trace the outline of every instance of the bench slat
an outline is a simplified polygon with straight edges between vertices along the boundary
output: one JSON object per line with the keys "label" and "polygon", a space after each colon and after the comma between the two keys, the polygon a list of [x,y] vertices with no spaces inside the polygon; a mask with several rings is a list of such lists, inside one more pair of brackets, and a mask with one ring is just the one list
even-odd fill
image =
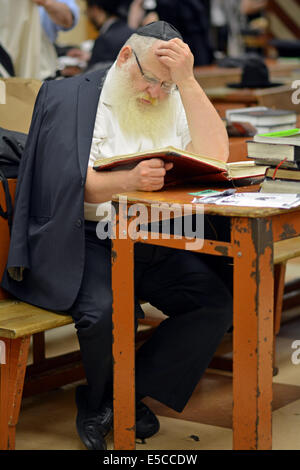
{"label": "bench slat", "polygon": [[69,324],[73,322],[72,317],[69,315],[55,313],[30,305],[26,303],[13,300],[4,300],[0,302],[0,337],[13,338],[17,338],[25,335],[29,335]]}
{"label": "bench slat", "polygon": [[300,256],[300,237],[295,237],[293,238],[284,240],[274,243],[274,264],[278,264],[287,261],[292,258],[295,258]]}

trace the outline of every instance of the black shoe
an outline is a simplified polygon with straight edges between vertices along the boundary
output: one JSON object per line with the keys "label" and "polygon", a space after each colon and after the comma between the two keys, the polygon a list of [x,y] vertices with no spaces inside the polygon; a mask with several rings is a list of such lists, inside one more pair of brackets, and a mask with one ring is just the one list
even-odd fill
{"label": "black shoe", "polygon": [[98,413],[92,413],[88,410],[86,398],[86,394],[87,386],[79,385],[76,390],[76,402],[78,410],[76,421],[77,432],[78,432],[80,438],[86,447],[90,450],[105,450],[107,449],[105,437],[112,427],[113,417],[111,403],[104,403]]}
{"label": "black shoe", "polygon": [[[142,402],[138,401],[136,404],[136,438],[141,439],[145,439],[151,437],[159,431],[160,425],[158,420],[154,413]],[[111,413],[109,415],[112,420],[113,412],[113,407],[112,402],[106,402],[106,406],[110,409]]]}
{"label": "black shoe", "polygon": [[141,439],[149,438],[158,432],[160,427],[159,421],[155,415],[143,402],[140,401],[136,403],[136,438]]}
{"label": "black shoe", "polygon": [[158,420],[154,413],[142,402],[138,401],[136,404],[136,438],[141,439],[145,439],[151,437],[159,431],[160,425]]}

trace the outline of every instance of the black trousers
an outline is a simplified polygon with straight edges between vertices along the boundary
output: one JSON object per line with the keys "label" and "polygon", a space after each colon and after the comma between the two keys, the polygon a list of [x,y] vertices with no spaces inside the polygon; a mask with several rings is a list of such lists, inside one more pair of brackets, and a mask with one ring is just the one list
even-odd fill
{"label": "black trousers", "polygon": [[[185,406],[200,378],[207,367],[224,334],[232,324],[232,296],[229,288],[218,275],[216,263],[211,261],[212,257],[191,252],[136,243],[135,248],[135,296],[136,302],[135,317],[142,316],[142,311],[137,299],[142,299],[149,302],[168,316],[158,327],[150,339],[140,347],[136,355],[136,391],[139,397],[149,396],[180,412]],[[96,233],[96,223],[86,222],[85,232],[86,238],[85,268],[81,288],[76,300],[70,311],[75,322],[85,371],[89,388],[89,405],[92,410],[97,410],[105,396],[112,394],[112,300],[111,277],[111,241],[98,239]]]}

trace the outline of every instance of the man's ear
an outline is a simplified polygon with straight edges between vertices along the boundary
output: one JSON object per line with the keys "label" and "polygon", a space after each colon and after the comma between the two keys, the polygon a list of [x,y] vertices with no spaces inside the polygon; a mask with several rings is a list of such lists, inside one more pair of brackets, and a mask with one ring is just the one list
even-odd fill
{"label": "man's ear", "polygon": [[118,56],[117,61],[117,65],[120,67],[124,64],[131,58],[132,54],[132,49],[131,47],[127,45],[122,48]]}

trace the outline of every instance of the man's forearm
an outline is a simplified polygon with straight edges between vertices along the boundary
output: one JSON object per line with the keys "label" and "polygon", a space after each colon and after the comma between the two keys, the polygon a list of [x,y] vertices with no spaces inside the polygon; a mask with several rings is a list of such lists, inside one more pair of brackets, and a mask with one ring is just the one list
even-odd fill
{"label": "man's forearm", "polygon": [[70,28],[73,24],[73,15],[69,7],[65,3],[59,2],[55,0],[34,0],[36,4],[43,6],[54,23],[62,27],[66,28]]}
{"label": "man's forearm", "polygon": [[100,203],[112,200],[111,199],[113,194],[124,192],[132,189],[129,184],[129,171],[103,171],[97,172],[89,167],[88,170],[86,183],[85,190],[85,201],[89,203]]}
{"label": "man's forearm", "polygon": [[189,128],[192,141],[187,148],[189,151],[222,160],[227,161],[229,154],[228,136],[224,125],[216,110],[194,77],[179,89],[185,110]]}
{"label": "man's forearm", "polygon": [[228,159],[229,149],[227,132],[224,125],[217,112],[194,77],[193,69],[194,59],[192,54],[188,45],[178,38],[174,38],[169,41],[160,43],[154,51],[161,63],[169,69],[172,82],[177,84],[180,93],[182,102],[185,110],[192,142],[187,146],[187,150],[199,154],[225,161]]}
{"label": "man's forearm", "polygon": [[85,201],[89,203],[100,203],[110,201],[113,194],[121,193],[125,192],[138,190],[145,191],[156,191],[161,189],[164,185],[164,179],[166,172],[173,167],[173,163],[164,163],[162,159],[152,158],[153,159],[144,160],[140,162],[130,170],[96,172],[90,167],[88,167],[85,189]]}

